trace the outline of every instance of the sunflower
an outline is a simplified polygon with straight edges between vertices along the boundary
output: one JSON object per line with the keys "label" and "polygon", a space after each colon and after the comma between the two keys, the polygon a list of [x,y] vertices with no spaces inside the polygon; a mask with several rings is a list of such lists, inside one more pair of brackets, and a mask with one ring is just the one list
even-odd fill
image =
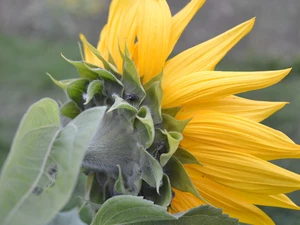
{"label": "sunflower", "polygon": [[[290,69],[270,71],[244,72],[218,71],[214,70],[219,61],[226,55],[228,51],[252,29],[255,19],[251,19],[205,42],[184,51],[173,57],[169,58],[170,54],[184,29],[206,0],[192,0],[182,9],[172,16],[166,0],[113,0],[110,6],[108,21],[101,31],[97,49],[105,60],[113,62],[119,74],[123,73],[123,53],[127,51],[135,65],[143,84],[145,84],[163,71],[163,76],[161,85],[163,92],[161,104],[162,110],[180,109],[175,118],[179,120],[189,120],[182,133],[183,137],[178,146],[197,158],[201,165],[195,164],[184,164],[185,169],[197,190],[203,198],[196,197],[192,193],[181,191],[173,187],[175,195],[168,210],[173,213],[181,212],[200,205],[208,203],[218,208],[222,208],[225,213],[237,218],[242,222],[252,224],[275,224],[263,211],[255,205],[280,207],[299,210],[298,206],[291,201],[285,194],[295,191],[300,189],[300,176],[273,164],[269,160],[300,157],[300,147],[284,134],[260,123],[262,121],[284,106],[287,102],[273,102],[252,100],[235,96],[237,94],[270,86],[280,81],[289,73]],[[84,48],[84,58],[87,63],[101,68],[105,66],[88,45],[84,36],[80,35]]]}

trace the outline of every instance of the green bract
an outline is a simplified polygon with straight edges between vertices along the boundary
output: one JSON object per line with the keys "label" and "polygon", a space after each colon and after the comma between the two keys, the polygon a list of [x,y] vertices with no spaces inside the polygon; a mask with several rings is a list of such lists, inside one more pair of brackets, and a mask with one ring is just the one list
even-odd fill
{"label": "green bract", "polygon": [[172,187],[185,191],[190,192],[196,196],[201,197],[193,185],[182,164],[187,163],[199,163],[194,157],[184,150],[177,147],[182,139],[181,133],[188,121],[180,121],[174,118],[179,108],[161,110],[162,91],[161,82],[163,73],[161,73],[143,85],[134,63],[131,59],[127,49],[122,53],[123,63],[123,75],[118,73],[113,62],[105,61],[99,52],[90,44],[86,43],[90,49],[102,62],[105,68],[100,68],[82,61],[74,61],[64,58],[77,68],[81,78],[57,81],[50,76],[54,83],[63,89],[70,100],[60,108],[62,116],[72,119],[87,109],[98,106],[107,106],[107,111],[94,136],[86,152],[82,165],[83,170],[89,177],[86,199],[94,208],[101,205],[108,199],[117,195],[140,195],[153,202],[164,207],[168,207],[172,200]]}

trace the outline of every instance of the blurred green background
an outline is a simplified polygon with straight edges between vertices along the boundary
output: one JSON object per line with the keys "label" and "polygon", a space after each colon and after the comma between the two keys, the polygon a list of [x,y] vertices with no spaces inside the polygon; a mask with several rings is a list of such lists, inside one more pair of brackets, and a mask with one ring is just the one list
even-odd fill
{"label": "blurred green background", "polygon": [[[0,7],[0,163],[1,167],[10,147],[12,139],[21,118],[31,104],[43,97],[50,97],[63,102],[65,97],[62,91],[52,84],[45,72],[49,73],[57,79],[66,79],[77,76],[76,70],[61,58],[60,53],[72,59],[80,59],[77,44],[79,32],[83,32],[95,44],[100,30],[106,20],[110,0],[92,0],[88,1],[78,0],[26,0],[20,1],[0,0]],[[286,107],[268,119],[264,123],[285,133],[297,143],[300,143],[300,37],[300,28],[298,23],[300,15],[296,13],[300,6],[300,1],[294,0],[281,1],[275,0],[254,0],[250,1],[226,0],[209,0],[196,16],[182,36],[174,52],[178,52],[216,35],[254,16],[258,16],[256,26],[250,35],[243,40],[225,57],[216,70],[269,70],[293,67],[291,74],[278,84],[266,89],[245,94],[244,96],[254,99],[284,101],[291,102]],[[274,220],[279,225],[283,224],[300,225],[300,212],[296,211],[262,207]],[[299,160],[290,159],[276,161],[275,163],[294,172],[300,173],[300,165]],[[174,13],[189,1],[174,0],[169,2]],[[300,192],[289,194],[295,202],[300,206]]]}

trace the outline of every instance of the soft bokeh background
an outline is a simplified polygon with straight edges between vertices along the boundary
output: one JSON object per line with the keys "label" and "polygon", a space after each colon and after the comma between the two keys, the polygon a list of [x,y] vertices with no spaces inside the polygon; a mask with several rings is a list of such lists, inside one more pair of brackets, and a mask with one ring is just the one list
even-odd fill
{"label": "soft bokeh background", "polygon": [[[1,167],[6,156],[19,122],[29,105],[41,98],[46,96],[51,97],[59,101],[63,101],[65,97],[61,90],[54,86],[46,75],[47,71],[59,80],[77,76],[75,69],[60,57],[61,52],[69,58],[74,59],[79,59],[77,44],[79,32],[84,33],[92,43],[96,43],[100,30],[106,21],[110,0],[0,0],[0,163]],[[263,123],[285,132],[296,142],[300,144],[300,24],[300,0],[207,0],[207,2],[190,24],[182,36],[174,52],[176,53],[217,35],[244,21],[256,16],[257,20],[255,27],[252,32],[235,47],[220,64],[217,69],[230,70],[263,70],[293,67],[292,73],[282,82],[272,87],[259,91],[247,93],[246,96],[254,99],[287,101],[291,103]],[[279,225],[284,224],[296,225],[300,223],[300,212],[273,208],[263,208]],[[295,172],[300,173],[300,160],[282,160],[274,162]],[[179,10],[189,0],[169,0],[173,13]],[[300,192],[289,195],[300,205]]]}

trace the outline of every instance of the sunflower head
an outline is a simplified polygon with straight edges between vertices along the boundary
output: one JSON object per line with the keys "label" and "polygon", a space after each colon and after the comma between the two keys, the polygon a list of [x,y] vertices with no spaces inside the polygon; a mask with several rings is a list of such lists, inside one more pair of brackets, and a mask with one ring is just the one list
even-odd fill
{"label": "sunflower head", "polygon": [[243,222],[254,224],[273,224],[272,220],[255,205],[264,205],[295,209],[300,209],[284,194],[300,189],[300,176],[294,173],[271,164],[269,160],[300,157],[300,147],[282,133],[259,123],[284,106],[286,102],[276,102],[256,101],[235,96],[235,94],[267,87],[278,82],[286,76],[290,70],[245,72],[213,71],[217,64],[235,44],[249,32],[253,26],[255,19],[251,19],[212,39],[186,50],[170,59],[168,58],[181,34],[194,15],[203,4],[205,0],[192,0],[180,11],[172,16],[166,0],[112,0],[107,23],[101,32],[100,39],[96,48],[89,43],[84,36],[80,35],[84,48],[83,61],[66,60],[75,66],[80,74],[80,78],[58,81],[51,77],[54,82],[66,92],[70,100],[61,107],[61,113],[67,122],[85,110],[97,106],[107,106],[107,111],[86,152],[82,165],[83,171],[88,175],[87,186],[87,199],[96,210],[105,201],[117,195],[127,195],[142,196],[158,205],[163,206],[173,213],[181,212],[203,204],[211,204]]}

